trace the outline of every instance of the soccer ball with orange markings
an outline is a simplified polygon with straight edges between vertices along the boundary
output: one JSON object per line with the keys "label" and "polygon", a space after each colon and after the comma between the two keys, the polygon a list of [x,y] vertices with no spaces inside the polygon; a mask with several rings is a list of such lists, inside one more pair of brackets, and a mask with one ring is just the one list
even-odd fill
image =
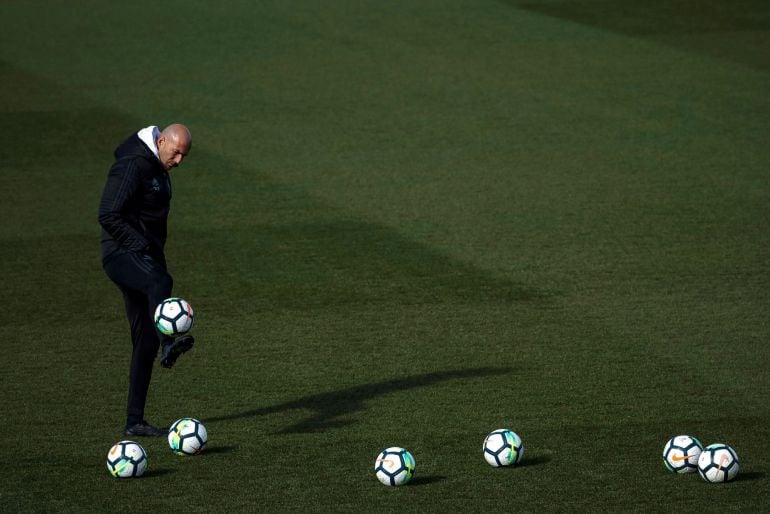
{"label": "soccer ball with orange markings", "polygon": [[385,485],[390,486],[398,486],[403,485],[409,482],[413,475],[415,467],[415,461],[410,452],[403,448],[399,447],[389,447],[381,452],[378,456],[375,462],[375,474],[379,481]]}
{"label": "soccer ball with orange markings", "polygon": [[115,478],[131,478],[138,477],[144,474],[148,466],[147,454],[141,445],[132,441],[125,440],[117,443],[108,452],[106,464],[109,471]]}
{"label": "soccer ball with orange markings", "polygon": [[154,321],[157,328],[162,333],[173,337],[185,334],[192,328],[194,320],[194,316],[192,308],[188,302],[181,298],[172,297],[164,300],[158,304],[154,312]]}
{"label": "soccer ball with orange markings", "polygon": [[725,444],[717,443],[705,447],[699,456],[697,468],[702,478],[708,482],[713,483],[727,482],[733,480],[737,475],[739,471],[739,460],[737,455],[731,447]]}
{"label": "soccer ball with orange markings", "polygon": [[698,460],[701,454],[703,447],[699,440],[689,435],[680,435],[671,438],[664,447],[663,452],[663,461],[668,470],[674,473],[691,473],[698,471]]}

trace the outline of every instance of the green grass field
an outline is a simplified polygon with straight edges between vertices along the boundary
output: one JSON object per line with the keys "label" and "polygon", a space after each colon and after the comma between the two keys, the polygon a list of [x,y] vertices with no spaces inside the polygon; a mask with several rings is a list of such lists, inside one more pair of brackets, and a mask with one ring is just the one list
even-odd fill
{"label": "green grass field", "polygon": [[[770,174],[770,4],[763,1],[460,0],[285,2],[281,1],[55,2],[10,0],[0,3],[0,253],[2,265],[0,324],[0,512],[268,512],[761,511],[770,503]],[[140,127],[179,121],[191,127],[195,147],[183,167],[173,171],[174,193],[167,254],[177,293],[196,308],[196,347],[171,370],[155,368],[147,418],[160,425],[188,415],[204,420],[211,436],[206,452],[192,459],[173,456],[163,440],[143,440],[151,467],[142,479],[117,481],[105,469],[106,452],[122,438],[130,342],[119,293],[100,268],[96,211],[114,146]],[[682,433],[733,446],[741,459],[741,474],[732,484],[709,485],[697,476],[669,475],[659,456],[668,437]],[[513,428],[526,443],[524,466],[495,470],[484,463],[480,446],[487,431]],[[379,451],[395,444],[410,449],[418,465],[410,486],[388,489],[375,480],[372,467]]]}

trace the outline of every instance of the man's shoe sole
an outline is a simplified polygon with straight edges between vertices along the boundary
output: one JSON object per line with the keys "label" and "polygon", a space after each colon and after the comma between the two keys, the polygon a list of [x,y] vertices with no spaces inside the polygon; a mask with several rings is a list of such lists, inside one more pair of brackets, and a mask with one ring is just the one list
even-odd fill
{"label": "man's shoe sole", "polygon": [[124,436],[145,437],[162,437],[167,435],[167,433],[160,429],[153,427],[144,427],[133,429],[135,427],[124,429]]}
{"label": "man's shoe sole", "polygon": [[194,344],[194,338],[191,336],[183,336],[183,337],[169,345],[170,347],[167,354],[161,360],[161,366],[165,368],[170,368],[173,366],[180,355],[190,350]]}

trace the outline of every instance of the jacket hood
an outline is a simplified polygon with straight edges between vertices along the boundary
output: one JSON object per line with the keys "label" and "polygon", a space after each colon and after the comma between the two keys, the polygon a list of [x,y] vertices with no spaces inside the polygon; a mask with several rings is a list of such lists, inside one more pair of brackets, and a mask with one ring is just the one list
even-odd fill
{"label": "jacket hood", "polygon": [[[154,131],[157,131],[157,127],[151,126],[131,135],[115,149],[114,154],[116,159],[134,156],[139,156],[151,160],[157,161],[158,159],[154,145]],[[152,149],[149,145],[153,145]]]}

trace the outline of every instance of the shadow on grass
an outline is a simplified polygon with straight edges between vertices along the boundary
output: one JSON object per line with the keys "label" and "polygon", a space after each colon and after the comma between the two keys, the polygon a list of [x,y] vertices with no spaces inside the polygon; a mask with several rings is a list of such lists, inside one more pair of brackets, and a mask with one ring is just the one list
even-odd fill
{"label": "shadow on grass", "polygon": [[210,447],[208,446],[201,452],[199,456],[208,455],[216,455],[222,453],[232,453],[238,450],[238,446],[232,445],[226,446],[214,446]]}
{"label": "shadow on grass", "polygon": [[767,473],[761,472],[742,472],[734,479],[737,481],[748,481],[759,480],[765,477]]}
{"label": "shadow on grass", "polygon": [[[226,230],[208,231],[188,230],[178,236],[181,252],[194,252],[199,258],[185,263],[185,273],[196,278],[199,293],[222,296],[220,303],[207,307],[225,313],[239,312],[247,304],[252,312],[271,312],[276,309],[307,309],[380,304],[412,305],[437,304],[549,305],[560,292],[531,286],[462,261],[390,226],[347,217],[308,198],[300,203],[306,206],[308,219],[290,223],[234,226]],[[251,201],[264,205],[277,201],[266,194],[263,198]],[[251,217],[247,207],[243,206],[244,216]],[[233,293],[223,297],[222,290]],[[285,202],[302,200],[286,198]]]}
{"label": "shadow on grass", "polygon": [[232,453],[238,450],[238,445],[227,445],[225,446],[215,446],[211,447],[207,446],[205,448],[201,453],[200,456],[203,456],[213,454],[225,454]]}
{"label": "shadow on grass", "polygon": [[[231,316],[248,308],[249,314],[285,309],[345,308],[349,305],[487,304],[548,306],[561,292],[520,281],[505,270],[493,270],[475,263],[473,257],[460,258],[430,241],[443,241],[443,234],[450,229],[436,219],[435,224],[403,226],[395,221],[379,224],[321,199],[299,185],[276,178],[252,166],[240,165],[204,148],[197,148],[191,171],[217,169],[219,174],[202,173],[179,177],[182,208],[201,221],[192,229],[183,225],[175,229],[167,256],[169,263],[184,263],[184,276],[194,287],[199,298],[211,298],[210,304],[200,306],[210,315]],[[13,199],[20,206],[31,201],[55,203],[62,187],[76,187],[75,196],[86,195],[96,203],[112,159],[113,147],[147,122],[94,106],[74,91],[0,60],[0,99],[30,95],[31,105],[44,101],[71,106],[64,108],[11,110],[0,115],[0,140],[11,142],[0,147],[0,162],[7,162],[15,189],[33,196],[18,196]],[[80,289],[77,302],[58,302],[65,307],[51,312],[50,322],[68,322],[85,312],[114,318],[120,311],[104,314],[103,291],[115,292],[98,265],[87,259],[76,259],[83,247],[98,247],[98,227],[75,233],[64,230],[52,238],[12,223],[0,255],[13,280],[5,280],[6,296],[17,299],[0,309],[0,324],[13,324],[32,315],[41,300],[28,294],[29,284],[36,284],[50,296],[62,299],[71,297],[73,280],[99,290],[92,294]],[[92,159],[83,151],[82,126],[90,126],[102,136]],[[40,176],[46,177],[47,190],[41,190],[35,181]],[[50,219],[33,219],[55,231]],[[37,170],[33,177],[21,171],[31,167]],[[62,169],[79,170],[75,175],[62,174]],[[42,149],[35,146],[29,141],[45,141]]]}
{"label": "shadow on grass", "polygon": [[409,487],[429,485],[446,479],[446,476],[438,475],[430,475],[426,476],[415,476],[408,484]]}
{"label": "shadow on grass", "polygon": [[[326,201],[296,183],[277,178],[255,166],[244,166],[204,147],[196,149],[190,177],[174,175],[173,182],[179,180],[181,209],[198,221],[193,229],[183,225],[175,229],[167,255],[169,263],[184,263],[184,275],[200,298],[211,298],[210,304],[200,306],[211,315],[230,317],[248,307],[249,314],[285,309],[344,308],[349,305],[483,304],[548,306],[561,292],[520,281],[505,270],[493,270],[475,263],[473,257],[461,258],[430,241],[442,241],[452,228],[440,222],[402,226],[401,222],[378,223]],[[150,123],[95,105],[75,91],[0,59],[0,105],[5,98],[25,101],[36,108],[0,110],[0,139],[10,144],[0,146],[0,161],[13,172],[9,179],[19,193],[10,205],[57,203],[62,187],[75,187],[73,195],[91,198],[96,206],[116,145],[138,128]],[[0,259],[11,273],[4,283],[6,296],[16,298],[0,309],[0,324],[13,324],[32,315],[41,300],[28,292],[30,283],[59,299],[71,298],[73,280],[100,292],[77,291],[78,302],[58,301],[64,308],[50,312],[50,322],[69,322],[86,312],[113,319],[120,311],[104,314],[103,292],[116,293],[106,277],[92,260],[75,258],[87,247],[98,248],[98,226],[79,231],[57,230],[58,225],[35,212],[26,224],[10,224],[0,249]],[[81,129],[88,125],[100,134],[99,144],[85,153]],[[37,235],[38,230],[29,230],[29,223],[40,223],[59,236]],[[39,188],[38,177],[45,177],[46,190]],[[22,171],[32,167],[36,169],[34,176]],[[95,216],[88,209],[78,216]]]}
{"label": "shadow on grass", "polygon": [[172,469],[166,468],[160,468],[158,469],[154,468],[152,469],[148,469],[141,478],[147,478],[158,477],[167,475],[175,473],[176,471]]}
{"label": "shadow on grass", "polygon": [[522,461],[514,467],[526,467],[543,465],[551,461],[551,457],[548,455],[540,455],[529,458],[525,455]]}
{"label": "shadow on grass", "polygon": [[[610,0],[566,0],[551,2],[530,2],[526,0],[503,0],[505,3],[541,14],[634,37],[650,38],[681,49],[718,57],[762,70],[770,70],[770,60],[766,51],[767,34],[770,30],[770,7],[766,1],[756,0],[747,0],[740,2],[726,2],[718,0],[706,0],[699,2],[684,0],[648,0],[644,2],[617,2]],[[760,45],[755,41],[764,41]]]}
{"label": "shadow on grass", "polygon": [[258,417],[291,410],[308,410],[314,412],[309,417],[278,432],[283,434],[320,432],[353,424],[356,420],[338,419],[358,411],[365,410],[365,401],[394,392],[430,386],[445,381],[502,375],[512,373],[512,368],[500,368],[484,367],[471,369],[441,371],[357,386],[330,392],[316,394],[276,405],[222,416],[206,417],[207,422],[225,421],[253,417]]}

